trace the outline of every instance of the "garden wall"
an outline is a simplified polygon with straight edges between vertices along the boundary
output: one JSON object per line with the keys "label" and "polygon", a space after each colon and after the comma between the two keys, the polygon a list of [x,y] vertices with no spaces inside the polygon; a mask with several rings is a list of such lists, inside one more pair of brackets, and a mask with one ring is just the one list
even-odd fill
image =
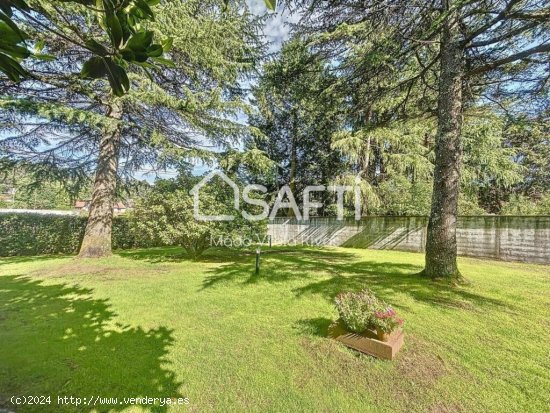
{"label": "garden wall", "polygon": [[[271,237],[273,244],[294,244],[327,245],[380,249],[393,249],[403,251],[423,252],[425,247],[428,217],[365,217],[358,221],[348,219],[341,221],[331,218],[313,218],[306,222],[285,218],[277,218],[268,225],[268,233]],[[550,264],[550,216],[462,216],[457,221],[457,235],[458,251],[460,255],[491,258],[505,260]]]}

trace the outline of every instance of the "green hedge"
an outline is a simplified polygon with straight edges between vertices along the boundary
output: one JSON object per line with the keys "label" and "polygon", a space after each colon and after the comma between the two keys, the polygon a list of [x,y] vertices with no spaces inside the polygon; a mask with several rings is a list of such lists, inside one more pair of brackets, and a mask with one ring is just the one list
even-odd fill
{"label": "green hedge", "polygon": [[[87,218],[81,216],[49,215],[26,213],[0,214],[0,256],[25,256],[47,254],[70,254],[78,252],[84,234]],[[120,216],[114,218],[113,229],[113,248],[120,249],[160,246],[160,240],[152,240],[138,233],[132,224],[131,220],[125,217]]]}

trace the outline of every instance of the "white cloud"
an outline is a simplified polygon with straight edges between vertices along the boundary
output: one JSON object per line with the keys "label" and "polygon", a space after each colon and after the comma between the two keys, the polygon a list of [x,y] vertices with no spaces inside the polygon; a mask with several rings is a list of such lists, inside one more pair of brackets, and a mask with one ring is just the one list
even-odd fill
{"label": "white cloud", "polygon": [[297,23],[300,17],[298,13],[292,14],[285,8],[279,7],[277,11],[273,12],[268,12],[265,5],[264,0],[246,0],[252,13],[259,16],[263,15],[267,13],[270,14],[263,29],[263,33],[270,44],[270,52],[274,52],[279,50],[283,42],[289,39],[290,35],[290,28],[289,23]]}

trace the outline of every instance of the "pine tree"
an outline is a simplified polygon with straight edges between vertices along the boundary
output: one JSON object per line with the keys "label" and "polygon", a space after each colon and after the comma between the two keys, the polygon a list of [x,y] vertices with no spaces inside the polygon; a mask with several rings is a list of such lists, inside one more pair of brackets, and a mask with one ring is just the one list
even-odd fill
{"label": "pine tree", "polygon": [[323,62],[315,59],[299,39],[286,43],[277,57],[263,66],[263,70],[257,86],[253,88],[254,101],[260,112],[251,118],[251,124],[259,129],[265,137],[257,138],[250,142],[251,147],[258,148],[266,153],[277,165],[276,175],[268,189],[274,191],[283,185],[289,185],[298,202],[302,201],[300,195],[306,185],[327,185],[338,175],[344,165],[338,153],[329,151],[332,134],[341,127],[343,122],[342,99],[333,88],[336,78],[323,67]]}
{"label": "pine tree", "polygon": [[[90,51],[69,40],[69,36],[79,36],[81,32],[91,33],[98,44],[108,44],[111,39],[104,33],[94,17],[70,4],[55,6],[63,8],[63,13],[52,14],[26,29],[30,37],[44,46],[44,53],[55,55],[57,59],[28,63],[34,78],[17,84],[1,82],[3,94],[1,116],[6,132],[0,143],[1,154],[14,160],[25,161],[68,181],[78,181],[96,170],[96,175],[89,220],[80,254],[83,258],[110,255],[112,211],[117,182],[143,166],[162,168],[178,165],[185,159],[214,159],[217,149],[231,146],[249,134],[249,129],[235,120],[240,112],[248,110],[238,82],[249,74],[262,50],[257,34],[259,21],[249,14],[244,3],[233,3],[229,7],[217,1],[190,1],[172,0],[156,10],[156,20],[147,25],[145,42],[150,44],[153,37],[167,36],[163,47],[170,61],[156,57],[154,62],[145,61],[127,66],[128,80],[132,87],[122,96],[113,96],[111,81],[96,75],[93,80],[83,79],[79,74],[91,55]],[[47,23],[57,28],[57,35],[43,27]]]}
{"label": "pine tree", "polygon": [[[454,280],[461,278],[457,266],[456,223],[461,175],[463,141],[461,136],[464,110],[479,101],[481,94],[498,101],[505,90],[507,95],[536,93],[546,86],[547,74],[543,68],[548,64],[550,45],[547,41],[549,16],[548,1],[536,2],[517,0],[476,0],[472,1],[442,0],[434,2],[386,1],[366,2],[353,0],[326,3],[315,0],[296,1],[303,7],[302,32],[315,37],[320,52],[331,57],[336,65],[340,61],[339,56],[351,50],[360,51],[365,43],[370,44],[365,54],[365,65],[360,68],[364,78],[379,79],[382,85],[389,65],[401,71],[409,68],[412,62],[416,62],[417,71],[396,84],[381,89],[381,94],[386,99],[388,91],[402,90],[407,91],[419,85],[433,90],[438,96],[435,154],[434,184],[426,250],[425,274],[433,278],[444,277]],[[351,72],[350,78],[357,77],[357,73]]]}

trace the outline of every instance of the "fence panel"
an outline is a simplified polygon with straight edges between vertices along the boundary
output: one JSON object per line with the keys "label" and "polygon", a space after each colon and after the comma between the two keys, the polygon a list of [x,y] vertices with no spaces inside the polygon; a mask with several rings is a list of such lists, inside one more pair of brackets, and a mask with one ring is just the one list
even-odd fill
{"label": "fence panel", "polygon": [[[308,221],[302,221],[286,218],[277,218],[269,223],[268,230],[274,244],[292,244],[327,245],[362,248],[385,249],[393,249],[403,251],[423,252],[425,248],[428,218],[419,216],[401,217],[384,216],[382,217],[365,217],[358,221],[347,219],[339,221],[334,218],[313,218]],[[465,256],[482,257],[505,260],[550,264],[550,216],[461,216],[457,222],[457,235],[458,253]]]}

